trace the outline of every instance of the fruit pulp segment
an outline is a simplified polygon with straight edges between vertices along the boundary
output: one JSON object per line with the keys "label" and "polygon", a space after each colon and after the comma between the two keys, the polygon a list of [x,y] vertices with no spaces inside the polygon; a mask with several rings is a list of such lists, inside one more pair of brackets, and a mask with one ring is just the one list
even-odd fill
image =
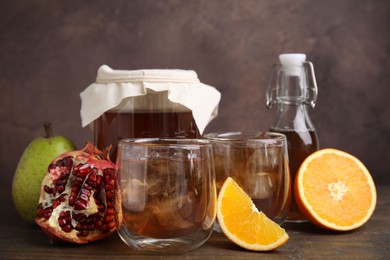
{"label": "fruit pulp segment", "polygon": [[253,244],[270,245],[279,239],[285,232],[280,226],[269,219],[267,217],[263,212],[259,212],[258,210],[252,202],[249,196],[237,185],[231,185],[224,190],[222,200],[223,205],[222,210],[223,220],[224,224],[230,233],[240,237],[238,238],[248,244]]}
{"label": "fruit pulp segment", "polygon": [[372,189],[369,184],[366,173],[352,160],[348,158],[333,154],[324,154],[319,158],[315,158],[306,166],[305,175],[303,179],[304,195],[308,203],[319,217],[330,222],[335,222],[337,219],[337,225],[344,226],[349,226],[354,225],[357,221],[364,218],[372,205]]}

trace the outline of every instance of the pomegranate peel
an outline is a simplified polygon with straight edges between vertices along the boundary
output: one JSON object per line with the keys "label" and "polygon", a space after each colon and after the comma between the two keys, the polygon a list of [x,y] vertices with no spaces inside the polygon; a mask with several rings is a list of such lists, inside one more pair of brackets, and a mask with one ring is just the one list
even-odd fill
{"label": "pomegranate peel", "polygon": [[50,164],[47,172],[42,182],[40,196],[35,221],[52,240],[69,242],[71,243],[82,244],[98,240],[108,236],[115,231],[114,210],[114,191],[115,165],[109,160],[109,154],[110,146],[102,151],[98,150],[94,145],[89,142],[83,150],[67,152],[56,157]]}

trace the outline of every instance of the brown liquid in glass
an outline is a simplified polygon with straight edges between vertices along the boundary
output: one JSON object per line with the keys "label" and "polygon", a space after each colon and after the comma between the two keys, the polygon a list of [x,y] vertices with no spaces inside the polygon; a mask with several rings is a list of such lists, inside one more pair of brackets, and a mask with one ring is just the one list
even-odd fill
{"label": "brown liquid in glass", "polygon": [[251,198],[257,209],[263,212],[274,221],[280,224],[285,220],[290,205],[291,195],[291,190],[285,185],[290,183],[286,181],[286,177],[280,175],[279,168],[283,168],[283,162],[279,161],[277,165],[262,166],[262,172],[258,172],[258,168],[261,164],[258,162],[263,159],[259,154],[259,150],[247,147],[243,148],[231,147],[230,148],[214,149],[214,154],[215,171],[217,187],[218,194],[223,184],[228,176],[232,177]]}
{"label": "brown liquid in glass", "polygon": [[115,162],[116,158],[118,144],[121,139],[132,138],[170,137],[177,138],[199,138],[200,136],[194,119],[191,111],[187,111],[183,112],[148,112],[126,113],[106,112],[94,122],[95,132],[95,143],[99,149],[103,149],[112,144],[110,155],[112,161]]}
{"label": "brown liquid in glass", "polygon": [[[212,227],[210,220],[213,219],[216,200],[212,189],[213,181],[207,175],[207,163],[203,160],[188,160],[184,162],[180,161],[169,160],[162,158],[162,159],[143,161],[129,161],[126,167],[120,170],[120,175],[127,176],[122,180],[128,180],[130,187],[124,185],[125,181],[121,183],[122,187],[122,199],[121,203],[122,207],[123,223],[130,232],[142,236],[157,238],[173,238],[187,235],[194,232],[201,232]],[[144,179],[138,179],[134,176],[148,176]],[[137,200],[134,198],[143,198]]]}
{"label": "brown liquid in glass", "polygon": [[[277,129],[272,129],[271,127],[271,131],[278,132],[283,134],[287,136],[288,149],[289,163],[291,179],[292,187],[292,194],[294,194],[294,183],[295,177],[303,161],[312,153],[319,149],[318,140],[316,132],[313,130],[298,132],[294,130],[284,131]],[[294,220],[302,221],[306,219],[300,212],[295,201],[294,195],[292,197],[289,214],[287,220],[295,221]]]}

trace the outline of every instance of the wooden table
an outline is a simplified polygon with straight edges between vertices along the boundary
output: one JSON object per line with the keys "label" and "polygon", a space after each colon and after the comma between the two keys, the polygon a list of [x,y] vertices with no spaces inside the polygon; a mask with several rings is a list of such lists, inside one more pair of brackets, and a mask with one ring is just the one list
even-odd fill
{"label": "wooden table", "polygon": [[283,246],[275,251],[262,253],[247,251],[236,246],[221,234],[214,233],[208,241],[198,249],[188,253],[179,255],[148,255],[133,251],[124,244],[116,234],[106,239],[85,245],[51,244],[45,234],[37,227],[25,224],[17,214],[13,206],[9,190],[2,190],[0,201],[0,259],[127,259],[251,259],[260,258],[272,259],[390,259],[390,187],[378,187],[378,203],[375,213],[366,225],[352,232],[338,233],[327,231],[317,228],[309,223],[301,224],[285,224],[284,226],[291,239]]}

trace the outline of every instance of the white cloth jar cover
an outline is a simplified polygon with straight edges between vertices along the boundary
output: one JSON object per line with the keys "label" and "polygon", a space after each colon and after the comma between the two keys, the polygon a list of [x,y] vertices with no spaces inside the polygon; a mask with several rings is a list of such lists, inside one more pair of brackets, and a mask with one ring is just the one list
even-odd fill
{"label": "white cloth jar cover", "polygon": [[[191,110],[199,131],[202,134],[208,123],[218,115],[218,107],[221,97],[220,92],[215,88],[200,82],[195,71],[191,70],[160,70],[156,69],[140,70],[114,70],[106,65],[102,65],[98,70],[96,81],[87,87],[80,95],[82,101],[80,114],[83,128],[88,125],[98,118],[104,113],[111,110],[126,110],[126,100],[127,98],[147,95],[148,92],[168,92],[168,98],[172,103],[172,107],[176,104],[181,105]],[[132,105],[130,109],[135,109]],[[142,109],[142,107],[137,107],[137,109]]]}

